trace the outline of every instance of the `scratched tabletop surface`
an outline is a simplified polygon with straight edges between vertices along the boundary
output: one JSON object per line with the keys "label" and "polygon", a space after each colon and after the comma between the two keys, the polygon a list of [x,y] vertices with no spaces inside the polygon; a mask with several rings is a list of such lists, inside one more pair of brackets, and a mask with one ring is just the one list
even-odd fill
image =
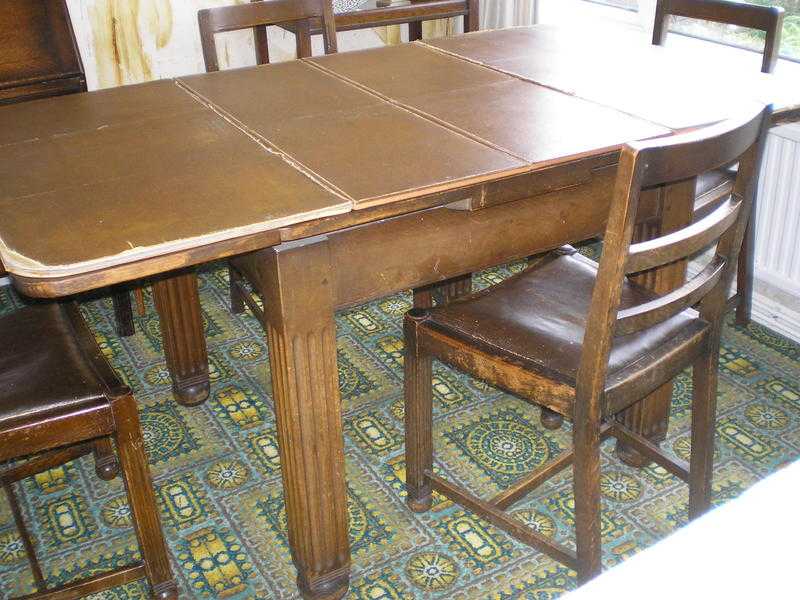
{"label": "scratched tabletop surface", "polygon": [[[174,79],[0,108],[0,257],[10,273],[29,278],[69,277],[247,236],[306,221],[380,205],[402,211],[403,201],[613,152],[627,141],[669,134],[676,129],[701,126],[773,97],[788,114],[800,107],[800,92],[769,76],[755,77],[741,94],[716,93],[707,101],[677,101],[692,92],[703,69],[690,54],[648,46],[639,38],[621,36],[601,41],[546,25],[470,34],[458,37]],[[639,57],[642,72],[635,79],[609,59],[624,50]],[[596,48],[588,61],[577,60],[575,40]],[[668,76],[670,101],[655,82]],[[656,65],[658,73],[647,75],[647,65]]]}

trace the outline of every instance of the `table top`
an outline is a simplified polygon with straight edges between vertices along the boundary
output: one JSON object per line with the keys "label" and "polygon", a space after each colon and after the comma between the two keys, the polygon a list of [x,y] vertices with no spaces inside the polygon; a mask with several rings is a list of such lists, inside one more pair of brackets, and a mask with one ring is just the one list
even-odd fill
{"label": "table top", "polygon": [[[241,241],[259,238],[262,247],[276,243],[279,229],[317,219],[380,207],[379,218],[410,210],[408,200],[453,201],[446,193],[615,152],[627,141],[669,134],[672,130],[701,126],[736,113],[746,102],[775,100],[786,115],[800,108],[800,93],[767,76],[754,77],[731,95],[728,79],[698,67],[695,58],[619,35],[602,40],[547,26],[534,26],[334,55],[176,79],[0,108],[0,259],[16,278],[44,282],[40,295],[58,295],[45,282],[83,276],[86,290],[93,286],[86,273],[119,271],[117,282],[223,256],[214,245],[235,239],[240,252],[252,248]],[[719,94],[695,94],[700,76],[727,84]],[[579,59],[588,42],[595,50]]]}

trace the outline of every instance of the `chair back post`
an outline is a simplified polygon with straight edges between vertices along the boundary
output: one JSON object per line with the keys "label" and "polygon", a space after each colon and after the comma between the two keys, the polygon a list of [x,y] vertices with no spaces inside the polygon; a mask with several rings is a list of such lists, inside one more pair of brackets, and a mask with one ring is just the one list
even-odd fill
{"label": "chair back post", "polygon": [[266,34],[266,26],[292,23],[296,25],[297,58],[311,57],[311,18],[321,18],[325,53],[333,53],[337,51],[335,24],[333,14],[331,0],[258,0],[251,3],[198,10],[198,20],[203,56],[207,72],[219,71],[219,65],[215,39],[217,33],[253,28],[254,30],[258,63],[269,62]]}
{"label": "chair back post", "polygon": [[464,32],[474,32],[480,30],[480,9],[479,0],[467,0],[467,13],[464,17]]}
{"label": "chair back post", "polygon": [[639,160],[635,149],[626,146],[621,153],[598,272],[588,315],[581,359],[576,379],[576,393],[574,422],[589,420],[599,423],[601,414],[600,400],[603,393],[625,270],[627,252],[632,240],[637,209],[642,186],[643,166]]}
{"label": "chair back post", "polygon": [[[576,385],[575,421],[586,418],[599,418],[610,353],[614,337],[644,330],[670,318],[687,308],[697,306],[703,318],[719,328],[726,303],[726,294],[735,272],[739,252],[755,195],[756,180],[771,115],[771,107],[700,130],[664,138],[628,144],[622,149],[597,278],[592,296]],[[740,168],[731,198],[703,219],[675,232],[644,242],[631,244],[641,190],[692,179],[700,174],[738,160]],[[676,290],[636,306],[619,309],[624,277],[684,259],[715,244],[715,254],[705,269]]]}
{"label": "chair back post", "polygon": [[657,0],[652,40],[654,45],[663,45],[665,41],[670,17],[677,16],[738,26],[763,31],[766,36],[762,62],[762,72],[768,73],[773,71],[779,56],[781,34],[785,10],[780,7],[755,5],[725,0]]}
{"label": "chair back post", "polygon": [[731,197],[741,202],[743,216],[719,238],[716,250],[717,256],[727,257],[726,270],[719,285],[701,301],[697,307],[702,317],[711,322],[720,322],[727,307],[727,294],[736,275],[739,254],[742,247],[748,224],[755,217],[755,201],[766,139],[771,123],[772,106],[768,106],[763,113],[757,140],[740,158],[735,182]]}
{"label": "chair back post", "polygon": [[[324,51],[326,55],[338,52],[335,19],[333,11],[332,0],[321,0],[322,10],[322,32]],[[309,49],[309,57],[310,55],[310,47]]]}

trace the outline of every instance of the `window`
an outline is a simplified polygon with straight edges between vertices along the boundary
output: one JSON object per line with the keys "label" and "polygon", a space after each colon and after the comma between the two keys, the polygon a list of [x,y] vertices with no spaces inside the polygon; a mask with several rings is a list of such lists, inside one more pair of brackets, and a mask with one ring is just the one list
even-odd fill
{"label": "window", "polygon": [[[733,45],[762,50],[765,36],[763,32],[719,24],[705,22],[689,19],[676,19],[673,23],[671,30]],[[786,9],[780,51],[782,57],[800,59],[800,0],[747,0],[752,4],[756,4],[768,6],[780,6]]]}
{"label": "window", "polygon": [[[764,36],[762,32],[698,20],[680,18],[673,20],[670,30],[692,36],[759,51],[763,48]],[[786,10],[785,14],[780,53],[783,58],[800,61],[800,0],[747,0],[748,3],[769,6],[781,6]],[[578,0],[582,4],[608,7],[629,13],[642,11],[642,19],[653,14],[655,0]],[[539,0],[542,5],[552,4],[553,0]],[[625,20],[633,20],[625,17],[619,17]],[[745,0],[733,0],[741,2]]]}

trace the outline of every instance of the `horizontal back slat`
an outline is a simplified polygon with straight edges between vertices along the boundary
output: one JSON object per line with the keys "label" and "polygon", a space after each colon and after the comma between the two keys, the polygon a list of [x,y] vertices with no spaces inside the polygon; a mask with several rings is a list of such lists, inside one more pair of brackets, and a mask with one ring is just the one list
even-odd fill
{"label": "horizontal back slat", "polygon": [[653,300],[618,312],[615,331],[615,335],[625,335],[637,332],[664,321],[697,303],[719,282],[723,274],[726,261],[723,257],[716,256],[706,268],[682,286],[663,296],[658,297]]}
{"label": "horizontal back slat", "polygon": [[706,217],[685,228],[664,236],[631,245],[625,267],[626,274],[636,273],[676,261],[688,257],[705,248],[714,242],[735,223],[741,206],[741,201],[732,196]]}
{"label": "horizontal back slat", "polygon": [[263,0],[241,4],[198,10],[198,20],[203,56],[207,72],[219,71],[219,66],[215,37],[219,33],[252,28],[254,32],[257,58],[258,63],[269,63],[269,56],[266,26],[288,24],[294,24],[297,54],[298,58],[310,57],[312,53],[311,34],[311,20],[317,18],[321,20],[324,47],[326,55],[337,51],[335,24],[331,0]]}
{"label": "horizontal back slat", "polygon": [[741,2],[733,2],[722,0],[663,0],[665,14],[735,25],[763,31],[771,31],[784,12],[781,7],[761,6]]}
{"label": "horizontal back slat", "polygon": [[295,21],[323,15],[323,3],[318,0],[267,0],[267,1],[205,9],[198,12],[198,18],[202,26],[214,33],[238,30],[263,25],[271,25]]}
{"label": "horizontal back slat", "polygon": [[670,137],[666,140],[658,139],[632,143],[630,146],[637,151],[642,165],[641,184],[644,188],[657,185],[667,184],[696,177],[700,174],[734,163],[757,139],[762,120],[760,111],[754,118],[752,112],[745,117],[733,118],[709,127]]}

